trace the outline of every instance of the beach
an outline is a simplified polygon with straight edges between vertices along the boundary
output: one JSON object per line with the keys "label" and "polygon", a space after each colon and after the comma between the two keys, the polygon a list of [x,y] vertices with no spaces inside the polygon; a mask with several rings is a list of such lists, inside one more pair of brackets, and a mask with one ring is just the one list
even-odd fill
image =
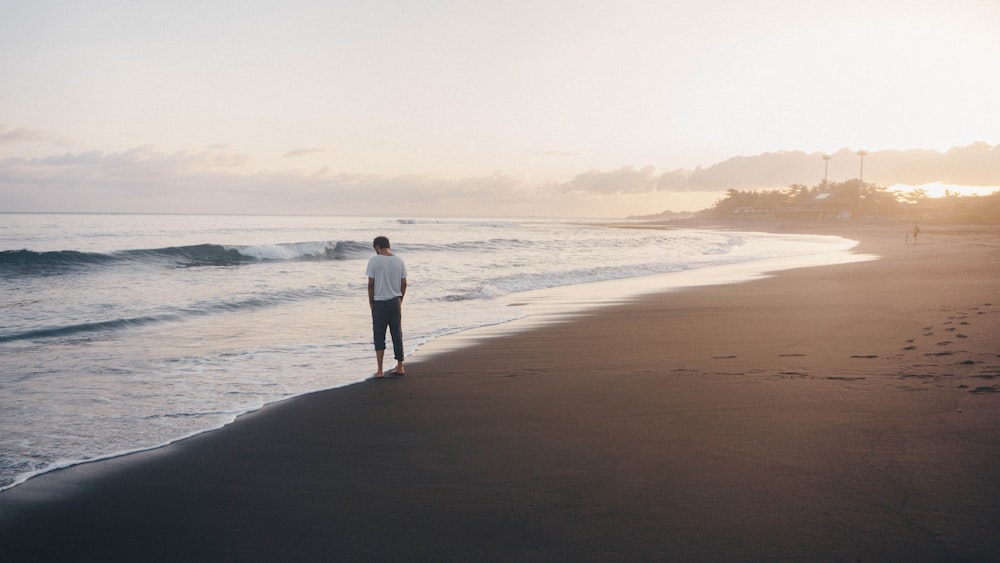
{"label": "beach", "polygon": [[[412,357],[405,377],[363,383],[277,402],[221,428],[158,449],[47,473],[0,494],[0,553],[6,561],[993,561],[1000,558],[1000,230],[995,227],[967,228],[924,227],[917,244],[905,244],[901,228],[875,225],[858,228],[810,227],[806,231],[861,240],[857,252],[879,255],[880,260],[788,270],[743,283],[690,288],[643,297],[451,350]],[[769,226],[798,233],[804,226]]]}

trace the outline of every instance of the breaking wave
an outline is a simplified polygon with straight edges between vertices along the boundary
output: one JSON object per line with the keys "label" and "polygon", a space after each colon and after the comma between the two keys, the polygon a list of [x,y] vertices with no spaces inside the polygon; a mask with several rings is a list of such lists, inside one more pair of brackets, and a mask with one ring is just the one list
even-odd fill
{"label": "breaking wave", "polygon": [[207,244],[151,249],[126,250],[107,253],[82,252],[71,250],[52,251],[14,250],[0,251],[0,273],[36,273],[55,274],[64,271],[85,269],[91,267],[140,262],[147,263],[161,263],[166,266],[179,267],[212,266],[228,266],[270,261],[331,260],[348,260],[362,258],[370,253],[369,245],[355,241],[311,242],[236,246]]}

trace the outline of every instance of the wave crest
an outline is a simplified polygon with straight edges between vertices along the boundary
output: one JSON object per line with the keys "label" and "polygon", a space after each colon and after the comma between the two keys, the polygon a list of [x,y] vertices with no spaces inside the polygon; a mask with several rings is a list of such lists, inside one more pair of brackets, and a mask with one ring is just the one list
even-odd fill
{"label": "wave crest", "polygon": [[204,244],[150,249],[126,250],[107,253],[84,252],[71,250],[54,251],[12,250],[0,251],[0,273],[11,274],[44,274],[49,275],[81,270],[90,267],[130,263],[156,263],[174,267],[215,266],[230,266],[258,262],[312,260],[344,260],[361,259],[371,252],[368,244],[352,241],[314,241],[309,242],[250,245],[228,245]]}

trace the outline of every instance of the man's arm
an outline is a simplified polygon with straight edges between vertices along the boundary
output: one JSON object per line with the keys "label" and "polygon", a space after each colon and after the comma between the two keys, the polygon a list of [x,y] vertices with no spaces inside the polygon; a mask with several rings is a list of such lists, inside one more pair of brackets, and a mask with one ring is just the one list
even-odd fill
{"label": "man's arm", "polygon": [[369,276],[368,281],[368,296],[369,300],[370,308],[373,308],[374,304],[374,300],[375,280]]}
{"label": "man's arm", "polygon": [[400,301],[402,301],[405,296],[407,288],[407,278],[403,277],[405,278],[401,278],[401,282],[400,286],[401,290],[401,294]]}

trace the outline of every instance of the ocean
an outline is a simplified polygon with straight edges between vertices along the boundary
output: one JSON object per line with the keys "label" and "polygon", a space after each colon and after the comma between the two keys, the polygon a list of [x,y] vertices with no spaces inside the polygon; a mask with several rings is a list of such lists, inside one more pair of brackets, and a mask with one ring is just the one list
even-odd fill
{"label": "ocean", "polygon": [[[408,291],[404,306],[404,335],[408,358],[440,338],[484,327],[504,327],[532,313],[527,295],[586,287],[602,287],[586,299],[566,300],[561,307],[585,307],[625,297],[623,286],[600,286],[614,280],[654,280],[653,289],[666,290],[676,284],[732,282],[772,269],[848,260],[853,241],[837,237],[702,230],[620,228],[596,222],[535,219],[422,219],[370,217],[71,214],[0,214],[0,490],[14,486],[34,475],[60,467],[156,447],[227,424],[241,414],[296,395],[358,383],[375,371],[364,269],[376,235],[386,235],[408,267]],[[742,272],[734,278],[722,272],[738,264]]]}

